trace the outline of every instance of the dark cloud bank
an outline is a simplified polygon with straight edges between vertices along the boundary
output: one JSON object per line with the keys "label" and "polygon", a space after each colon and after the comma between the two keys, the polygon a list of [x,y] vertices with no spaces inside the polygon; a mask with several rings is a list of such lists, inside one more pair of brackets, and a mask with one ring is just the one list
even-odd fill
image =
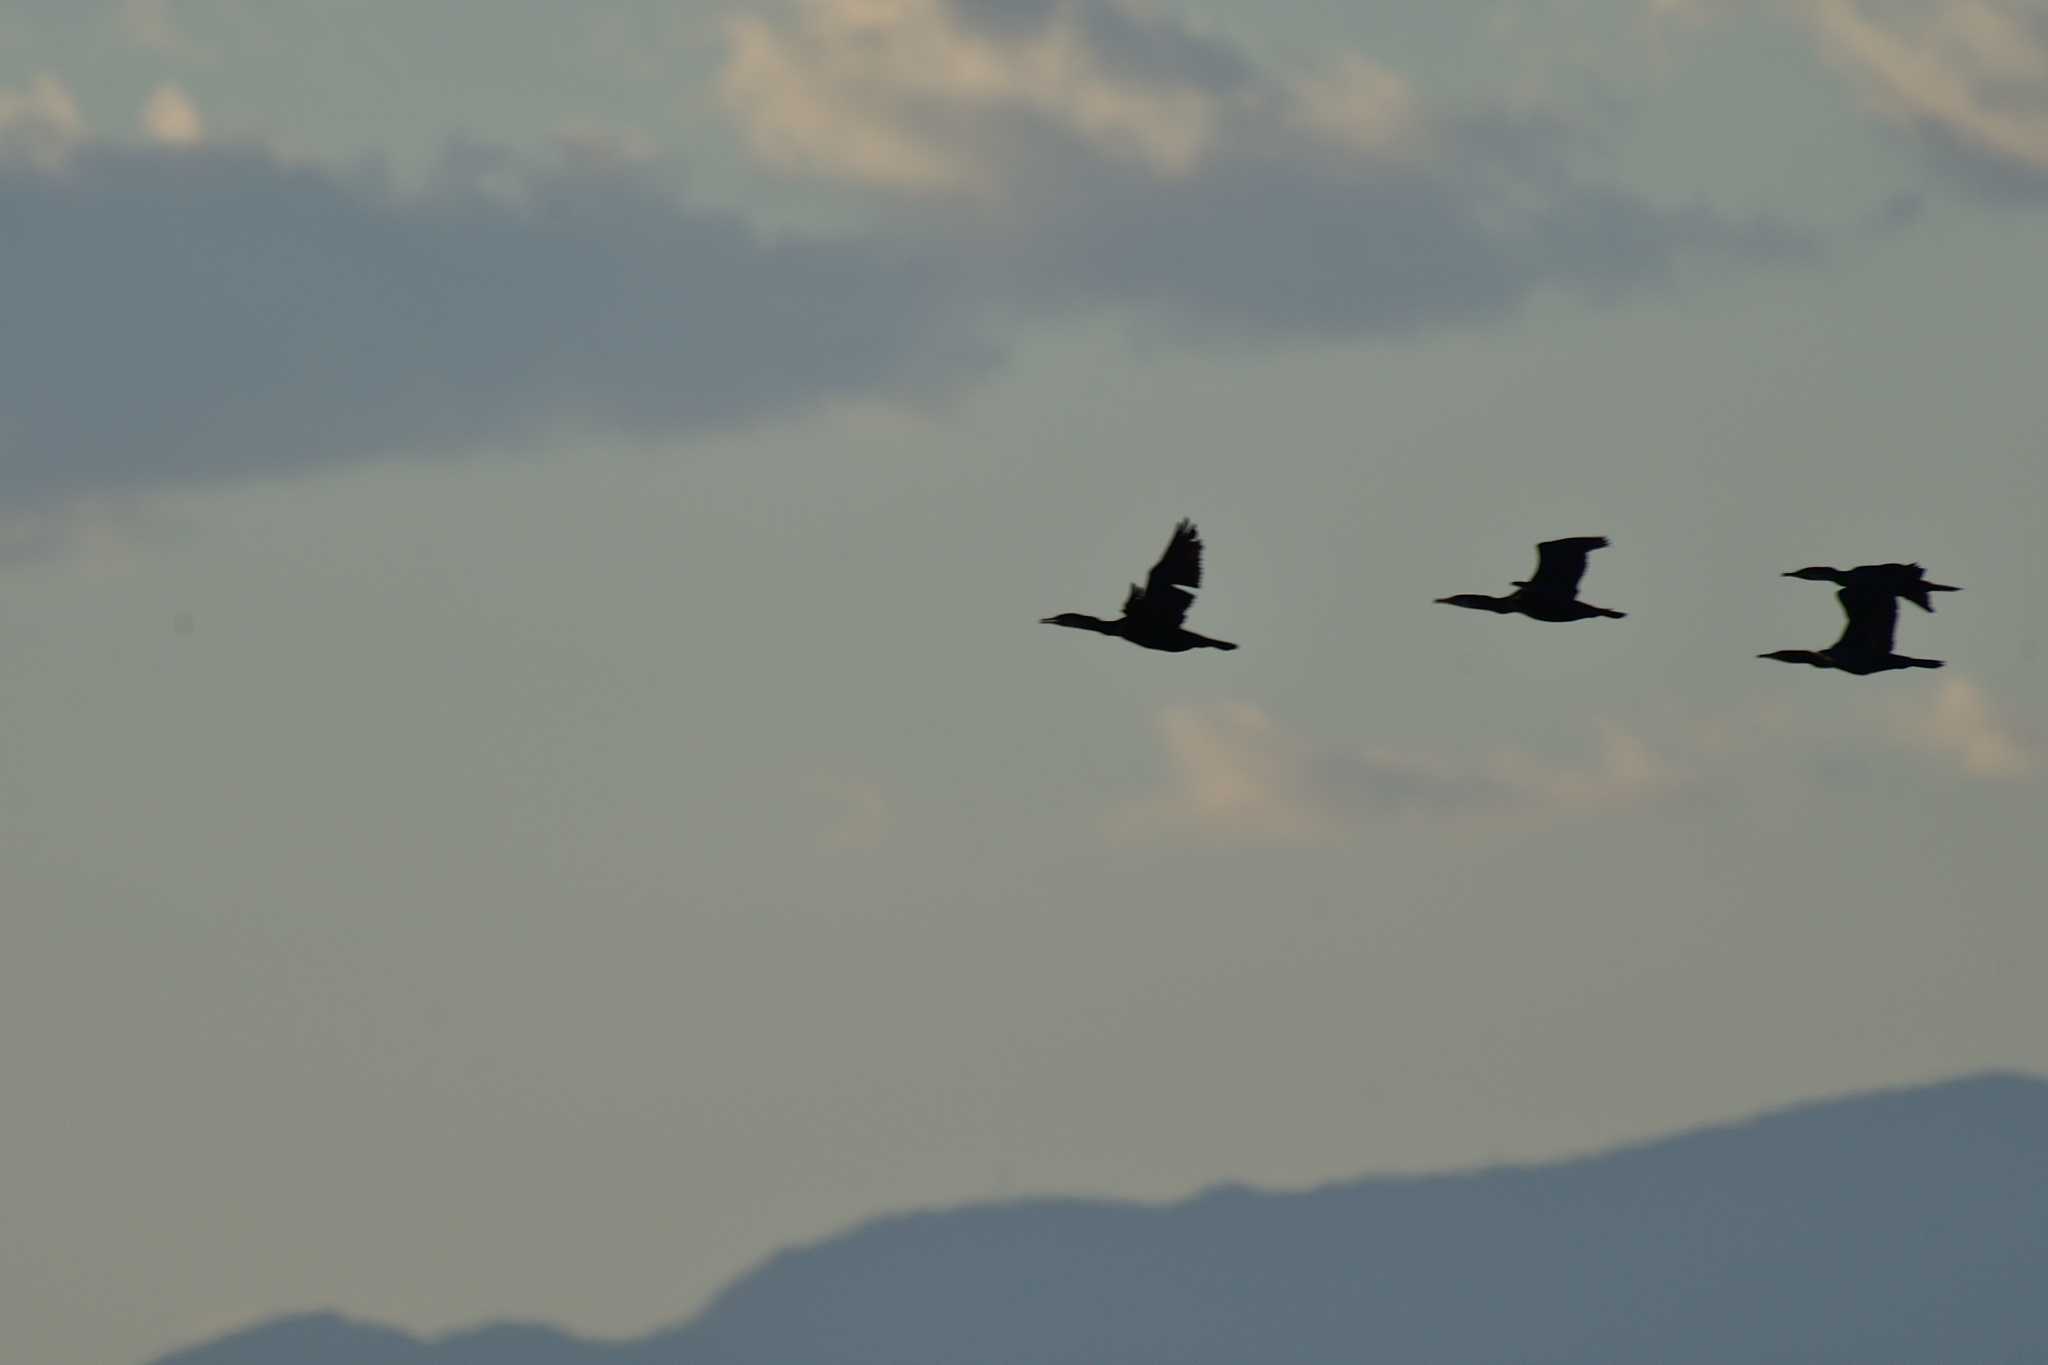
{"label": "dark cloud bank", "polygon": [[[1581,173],[1573,131],[1552,120],[1485,115],[1435,121],[1424,157],[1347,157],[1277,117],[1236,118],[1192,171],[1170,177],[1137,172],[1034,114],[1011,110],[972,135],[1011,188],[999,208],[873,191],[880,231],[829,238],[772,234],[744,217],[695,206],[628,168],[592,161],[542,165],[475,148],[449,157],[425,189],[397,189],[386,176],[293,164],[253,147],[139,148],[87,142],[54,164],[0,151],[0,496],[28,504],[74,494],[292,472],[370,458],[435,455],[527,444],[565,429],[661,438],[758,421],[840,396],[939,393],[988,371],[1006,319],[1113,310],[1189,344],[1266,344],[1407,334],[1504,318],[1546,287],[1606,300],[1670,282],[1686,260],[1780,262],[1812,254],[1809,237],[1771,222],[1731,222],[1705,206],[1665,207]],[[1158,17],[1095,2],[1079,8],[1092,49],[1121,78],[1253,99],[1276,88],[1235,48]],[[1050,0],[955,0],[965,20],[1011,35],[1051,21]]]}
{"label": "dark cloud bank", "polygon": [[[503,157],[456,157],[428,189],[402,193],[382,178],[292,165],[256,150],[148,150],[81,147],[57,168],[0,160],[0,291],[9,317],[0,337],[0,494],[21,497],[287,471],[382,455],[516,443],[559,423],[656,436],[745,422],[838,394],[883,392],[956,379],[977,361],[957,344],[959,291],[919,254],[875,241],[772,238],[741,218],[691,207],[615,169],[520,167]],[[486,192],[511,173],[514,189]]]}
{"label": "dark cloud bank", "polygon": [[1732,222],[1700,204],[1671,209],[1573,173],[1548,136],[1503,122],[1477,121],[1443,135],[1445,159],[1361,168],[1346,159],[1295,154],[1285,145],[1248,146],[1182,178],[1146,182],[1082,167],[1025,196],[1020,213],[955,233],[975,251],[1000,243],[991,268],[1009,272],[1019,298],[1070,311],[1115,305],[1162,324],[1184,343],[1321,340],[1407,335],[1505,320],[1541,289],[1556,289],[1608,304],[1636,290],[1671,286],[1684,263],[1783,263],[1807,259],[1818,249],[1807,235],[1770,221]]}

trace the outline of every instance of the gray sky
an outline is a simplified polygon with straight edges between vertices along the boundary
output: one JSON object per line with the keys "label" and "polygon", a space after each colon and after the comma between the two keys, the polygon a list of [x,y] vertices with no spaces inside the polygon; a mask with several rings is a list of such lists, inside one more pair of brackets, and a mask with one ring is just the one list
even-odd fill
{"label": "gray sky", "polygon": [[[1991,1066],[2048,1069],[2041,654],[2048,417],[2038,373],[2048,296],[2048,9],[1996,0],[1353,6],[1032,0],[854,0],[473,5],[14,2],[0,13],[0,505],[0,1078],[7,1104],[0,1316],[10,1355],[60,1365],[129,1360],[276,1311],[326,1305],[428,1331],[509,1314],[614,1335],[678,1317],[764,1252],[887,1208],[1041,1190],[1171,1197],[1222,1179],[1280,1184],[1565,1152],[1792,1099]],[[1902,618],[1900,648],[1951,666],[1859,681],[1757,662],[1760,650],[1826,645],[1840,625],[1830,591],[1784,569],[1911,558],[1968,590]],[[1056,610],[1110,612],[1186,514],[1210,545],[1192,627],[1244,643],[1238,654],[1163,656],[1035,624]],[[1606,533],[1585,588],[1628,620],[1546,628],[1432,605],[1524,575],[1537,539]]]}

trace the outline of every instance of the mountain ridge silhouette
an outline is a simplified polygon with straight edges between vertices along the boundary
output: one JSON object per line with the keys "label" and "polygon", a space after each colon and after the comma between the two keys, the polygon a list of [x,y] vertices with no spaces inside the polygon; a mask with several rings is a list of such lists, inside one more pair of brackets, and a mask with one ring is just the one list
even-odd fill
{"label": "mountain ridge silhouette", "polygon": [[955,1365],[1385,1361],[1699,1365],[1737,1360],[1872,1365],[2048,1360],[2048,1079],[2003,1070],[1799,1104],[1559,1160],[1416,1175],[1367,1176],[1278,1193],[1225,1184],[1168,1204],[1051,1197],[887,1214],[764,1259],[684,1321],[631,1341],[588,1341],[538,1324],[494,1323],[429,1340],[328,1312],[288,1316],[158,1357],[151,1365]]}

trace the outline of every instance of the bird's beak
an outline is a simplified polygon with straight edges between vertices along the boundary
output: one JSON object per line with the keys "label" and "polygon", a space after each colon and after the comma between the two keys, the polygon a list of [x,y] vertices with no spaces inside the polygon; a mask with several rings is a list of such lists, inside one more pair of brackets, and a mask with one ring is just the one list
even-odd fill
{"label": "bird's beak", "polygon": [[1052,624],[1056,623],[1055,618],[1040,618],[1039,624]]}

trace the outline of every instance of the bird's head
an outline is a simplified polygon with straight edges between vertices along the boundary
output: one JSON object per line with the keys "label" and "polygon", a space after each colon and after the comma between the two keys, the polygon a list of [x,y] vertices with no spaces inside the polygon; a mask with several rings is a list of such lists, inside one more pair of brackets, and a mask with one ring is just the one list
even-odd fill
{"label": "bird's head", "polygon": [[1810,566],[1787,572],[1783,576],[1815,581],[1844,582],[1845,576],[1841,570],[1825,566]]}
{"label": "bird's head", "polygon": [[1101,630],[1107,623],[1086,614],[1068,612],[1040,619],[1040,623],[1090,630]]}

